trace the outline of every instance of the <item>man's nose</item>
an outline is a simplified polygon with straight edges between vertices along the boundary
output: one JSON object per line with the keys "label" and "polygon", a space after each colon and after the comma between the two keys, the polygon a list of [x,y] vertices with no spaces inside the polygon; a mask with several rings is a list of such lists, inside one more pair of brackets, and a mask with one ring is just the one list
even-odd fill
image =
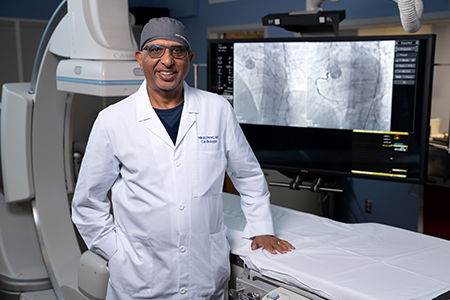
{"label": "man's nose", "polygon": [[171,49],[167,48],[166,49],[162,57],[161,56],[161,61],[166,67],[170,67],[173,64],[174,60],[170,52],[170,50]]}

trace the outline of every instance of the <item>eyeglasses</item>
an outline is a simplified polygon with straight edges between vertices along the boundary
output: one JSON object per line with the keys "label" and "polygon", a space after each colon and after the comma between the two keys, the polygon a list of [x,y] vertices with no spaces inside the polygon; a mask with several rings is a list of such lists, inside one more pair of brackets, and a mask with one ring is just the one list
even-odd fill
{"label": "eyeglasses", "polygon": [[181,59],[185,58],[188,52],[188,50],[183,46],[169,46],[169,47],[161,45],[148,45],[143,48],[143,50],[147,50],[150,57],[155,58],[159,58],[163,56],[167,48],[169,51],[172,57],[177,59]]}

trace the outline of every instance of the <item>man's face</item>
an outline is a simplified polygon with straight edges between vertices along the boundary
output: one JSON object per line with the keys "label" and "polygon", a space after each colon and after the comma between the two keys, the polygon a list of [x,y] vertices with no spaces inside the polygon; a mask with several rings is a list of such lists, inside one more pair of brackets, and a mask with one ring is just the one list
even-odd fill
{"label": "man's face", "polygon": [[[137,51],[136,54],[136,58],[144,72],[145,77],[147,81],[147,88],[158,92],[176,92],[183,89],[183,82],[189,71],[189,66],[194,54],[191,52],[187,54],[183,59],[175,58],[170,54],[170,50],[166,49],[162,57],[156,58],[151,58],[147,50]],[[147,42],[144,46],[159,45],[168,47],[173,46],[182,46],[182,44],[175,42],[162,39]]]}

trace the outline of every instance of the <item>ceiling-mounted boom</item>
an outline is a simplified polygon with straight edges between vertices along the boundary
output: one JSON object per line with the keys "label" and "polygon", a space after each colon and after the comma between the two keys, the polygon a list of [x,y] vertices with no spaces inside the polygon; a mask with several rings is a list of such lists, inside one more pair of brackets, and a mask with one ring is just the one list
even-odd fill
{"label": "ceiling-mounted boom", "polygon": [[424,6],[422,0],[392,0],[398,4],[400,15],[402,25],[405,31],[409,33],[414,33],[420,30],[422,24],[421,22],[423,11]]}

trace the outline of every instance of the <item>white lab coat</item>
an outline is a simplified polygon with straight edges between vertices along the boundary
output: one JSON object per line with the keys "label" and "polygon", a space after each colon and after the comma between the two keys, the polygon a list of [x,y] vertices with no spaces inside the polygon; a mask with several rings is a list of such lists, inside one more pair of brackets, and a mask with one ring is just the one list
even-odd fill
{"label": "white lab coat", "polygon": [[[241,193],[242,204],[247,220],[244,238],[265,234],[274,234],[269,205],[269,192],[261,169],[242,132],[231,107],[225,99],[217,95],[191,88],[184,82],[184,105],[176,145],[171,140],[166,130],[151,106],[144,81],[136,93],[100,112],[91,132],[82,165],[73,200],[72,211],[73,220],[89,248],[107,260],[110,273],[107,299],[209,299],[223,287],[229,276],[229,246],[222,214],[222,189],[225,169],[227,170],[235,186]],[[113,216],[110,213],[110,202],[106,195],[110,188],[112,193]]]}

